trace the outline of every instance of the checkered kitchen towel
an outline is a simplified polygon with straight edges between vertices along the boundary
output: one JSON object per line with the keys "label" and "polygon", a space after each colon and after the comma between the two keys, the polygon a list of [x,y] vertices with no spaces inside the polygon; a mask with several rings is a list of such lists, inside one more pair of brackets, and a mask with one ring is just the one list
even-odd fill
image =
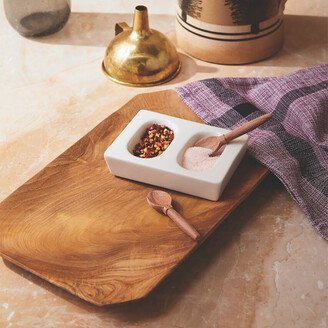
{"label": "checkered kitchen towel", "polygon": [[265,166],[280,179],[294,199],[303,210],[313,225],[322,237],[328,240],[328,65],[322,65],[316,67],[305,69],[286,76],[278,77],[254,78],[214,78],[190,83],[176,89],[179,96],[198,116],[208,124],[221,127],[233,128],[265,113],[273,113],[273,119],[249,133],[250,138],[248,148],[249,153]]}

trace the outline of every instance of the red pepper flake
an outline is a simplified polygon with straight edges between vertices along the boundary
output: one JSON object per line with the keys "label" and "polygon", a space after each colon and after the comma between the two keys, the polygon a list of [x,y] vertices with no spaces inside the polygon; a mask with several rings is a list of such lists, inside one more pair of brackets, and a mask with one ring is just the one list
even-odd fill
{"label": "red pepper flake", "polygon": [[145,158],[150,158],[158,156],[162,154],[168,147],[174,138],[174,132],[169,128],[163,125],[156,124],[152,124],[151,126],[147,128],[140,141],[135,147],[133,151],[133,154],[138,157]]}

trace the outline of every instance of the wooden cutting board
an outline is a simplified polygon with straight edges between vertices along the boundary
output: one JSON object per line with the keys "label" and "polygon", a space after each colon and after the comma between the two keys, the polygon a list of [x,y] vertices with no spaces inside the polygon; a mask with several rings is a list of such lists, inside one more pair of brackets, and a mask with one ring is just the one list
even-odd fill
{"label": "wooden cutting board", "polygon": [[[105,150],[139,110],[143,108],[194,121],[201,121],[188,107],[181,102],[175,92],[171,90],[138,95],[116,112],[106,119],[32,178],[14,192],[0,204],[0,253],[2,257],[91,303],[102,305],[129,301],[144,297],[188,255],[199,246],[187,236],[168,219],[150,208],[146,201],[146,194],[155,187],[111,176],[102,157]],[[267,169],[245,156],[219,201],[214,202],[171,191],[177,209],[204,237],[208,237],[223,220],[256,186],[268,173]]]}

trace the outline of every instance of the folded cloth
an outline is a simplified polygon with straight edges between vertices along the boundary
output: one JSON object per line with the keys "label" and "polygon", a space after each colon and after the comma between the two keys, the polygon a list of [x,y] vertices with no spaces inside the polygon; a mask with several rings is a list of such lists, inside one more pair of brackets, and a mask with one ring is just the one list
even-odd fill
{"label": "folded cloth", "polygon": [[271,120],[249,133],[248,153],[264,165],[279,178],[322,237],[328,240],[328,65],[321,65],[295,72],[289,75],[280,77],[250,78],[214,78],[190,83],[176,90],[181,99],[204,121],[208,124],[221,127],[234,128],[265,113],[273,113]]}

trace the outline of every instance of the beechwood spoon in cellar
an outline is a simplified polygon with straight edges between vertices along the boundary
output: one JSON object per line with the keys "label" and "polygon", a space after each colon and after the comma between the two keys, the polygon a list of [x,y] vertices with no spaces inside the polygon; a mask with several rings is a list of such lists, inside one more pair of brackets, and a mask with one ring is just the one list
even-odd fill
{"label": "beechwood spoon in cellar", "polygon": [[261,116],[250,121],[238,127],[233,130],[228,132],[225,134],[218,136],[211,136],[202,138],[195,143],[194,147],[201,147],[211,149],[212,151],[209,156],[213,157],[222,154],[221,148],[228,143],[234,139],[251,131],[271,119],[272,115],[270,113]]}
{"label": "beechwood spoon in cellar", "polygon": [[172,204],[172,199],[170,195],[166,192],[158,190],[150,191],[147,196],[147,200],[148,204],[156,210],[163,213],[169,217],[178,227],[194,240],[196,241],[200,240],[201,236],[200,235],[195,228],[190,225],[178,212],[173,209]]}

